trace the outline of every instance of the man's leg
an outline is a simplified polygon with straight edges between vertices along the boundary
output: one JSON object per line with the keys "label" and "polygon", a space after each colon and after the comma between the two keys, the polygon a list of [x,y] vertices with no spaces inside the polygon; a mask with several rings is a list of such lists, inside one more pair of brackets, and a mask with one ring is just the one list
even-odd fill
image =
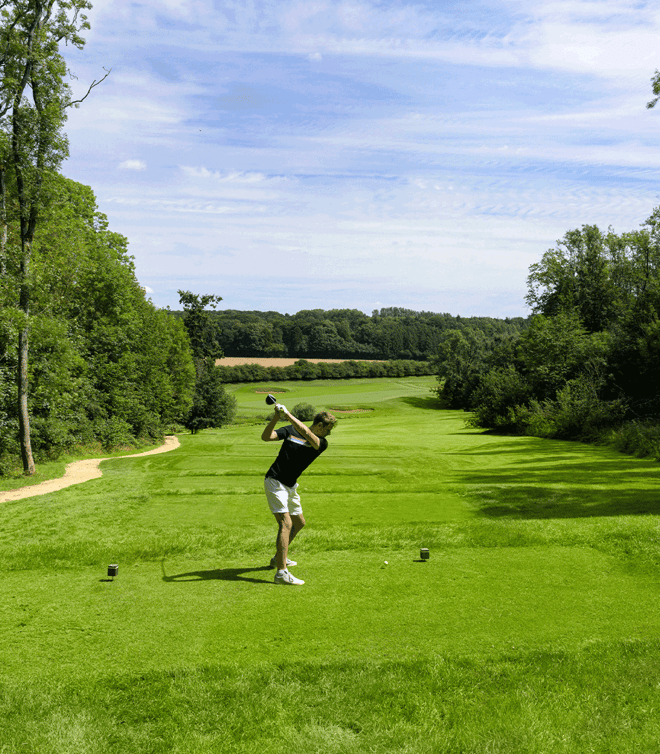
{"label": "man's leg", "polygon": [[285,570],[288,551],[289,543],[292,538],[292,518],[288,512],[283,513],[273,513],[278,523],[278,533],[276,543],[277,550],[276,557],[277,570]]}
{"label": "man's leg", "polygon": [[298,515],[292,514],[290,515],[292,526],[291,531],[289,537],[289,546],[295,537],[302,529],[305,525],[305,520],[302,513]]}

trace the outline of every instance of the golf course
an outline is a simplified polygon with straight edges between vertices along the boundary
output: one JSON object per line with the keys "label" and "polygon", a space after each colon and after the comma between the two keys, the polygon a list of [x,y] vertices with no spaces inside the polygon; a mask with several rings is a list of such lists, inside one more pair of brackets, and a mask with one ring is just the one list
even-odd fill
{"label": "golf course", "polygon": [[[442,410],[432,390],[433,376],[229,385],[239,404],[235,423],[227,428],[179,434],[180,448],[156,455],[103,461],[101,477],[54,493],[0,504],[0,754],[158,754],[367,754],[657,752],[660,739],[660,465],[589,444],[490,434],[465,426],[465,412]],[[299,479],[306,526],[289,551],[302,587],[273,584],[276,525],[263,494],[263,477],[279,447],[259,440],[269,412],[263,398],[271,389],[289,409],[305,402],[339,417],[327,450]],[[107,578],[108,564],[120,565],[115,579]],[[430,551],[428,562],[419,559],[422,546]]]}

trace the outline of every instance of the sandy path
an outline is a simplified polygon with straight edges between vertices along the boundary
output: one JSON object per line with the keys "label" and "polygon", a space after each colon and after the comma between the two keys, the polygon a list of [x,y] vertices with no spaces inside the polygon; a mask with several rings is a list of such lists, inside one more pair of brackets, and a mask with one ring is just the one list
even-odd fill
{"label": "sandy path", "polygon": [[78,484],[92,479],[101,477],[102,473],[99,467],[101,462],[107,460],[114,460],[118,458],[129,458],[157,454],[176,449],[180,444],[176,436],[166,436],[163,445],[155,449],[145,452],[112,458],[87,459],[70,463],[66,467],[64,477],[45,481],[40,484],[9,491],[0,492],[0,503],[19,500],[24,498],[51,493],[73,485]]}

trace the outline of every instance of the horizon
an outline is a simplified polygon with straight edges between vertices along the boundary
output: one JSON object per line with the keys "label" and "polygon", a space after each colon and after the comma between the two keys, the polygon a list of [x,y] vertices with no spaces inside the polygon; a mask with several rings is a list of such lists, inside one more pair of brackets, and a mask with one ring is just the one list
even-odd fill
{"label": "horizon", "polygon": [[[319,308],[313,309],[304,308],[292,313],[275,310],[245,309],[226,308],[222,309],[216,306],[216,309],[205,309],[209,313],[228,313],[232,312],[243,313],[270,314],[277,314],[284,317],[294,317],[306,311],[322,311],[326,313],[330,313],[338,311],[358,311],[366,316],[371,317],[375,315],[380,316],[407,316],[411,315],[448,316],[454,319],[458,318],[463,319],[498,319],[502,320],[511,319],[528,319],[532,314],[530,311],[526,316],[510,317],[492,317],[488,315],[469,315],[453,314],[449,312],[436,312],[424,310],[417,311],[405,308],[405,313],[398,315],[381,315],[380,311],[384,309],[404,309],[403,307],[384,307],[380,310],[370,312],[366,312],[362,309],[358,307],[337,307],[330,309],[323,309]],[[170,313],[181,314],[185,313],[183,309],[175,309],[169,308]]]}

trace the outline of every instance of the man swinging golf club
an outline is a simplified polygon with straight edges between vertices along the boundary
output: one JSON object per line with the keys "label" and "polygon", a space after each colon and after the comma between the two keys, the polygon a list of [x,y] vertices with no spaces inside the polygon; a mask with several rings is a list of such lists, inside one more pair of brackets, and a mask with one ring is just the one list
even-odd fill
{"label": "man swinging golf club", "polygon": [[[310,428],[294,416],[282,404],[275,404],[275,413],[273,418],[263,431],[261,438],[264,442],[275,441],[282,441],[278,456],[266,474],[264,486],[269,506],[278,523],[277,548],[276,556],[271,560],[271,566],[278,568],[274,580],[276,584],[301,585],[305,582],[293,576],[288,570],[288,566],[295,566],[297,562],[287,559],[289,544],[305,525],[305,521],[297,491],[298,485],[297,480],[300,475],[328,446],[327,438],[336,422],[336,418],[327,412],[317,413]],[[275,430],[275,426],[282,417],[288,418],[292,424]],[[269,395],[265,402],[271,404],[275,403],[274,397]]]}

